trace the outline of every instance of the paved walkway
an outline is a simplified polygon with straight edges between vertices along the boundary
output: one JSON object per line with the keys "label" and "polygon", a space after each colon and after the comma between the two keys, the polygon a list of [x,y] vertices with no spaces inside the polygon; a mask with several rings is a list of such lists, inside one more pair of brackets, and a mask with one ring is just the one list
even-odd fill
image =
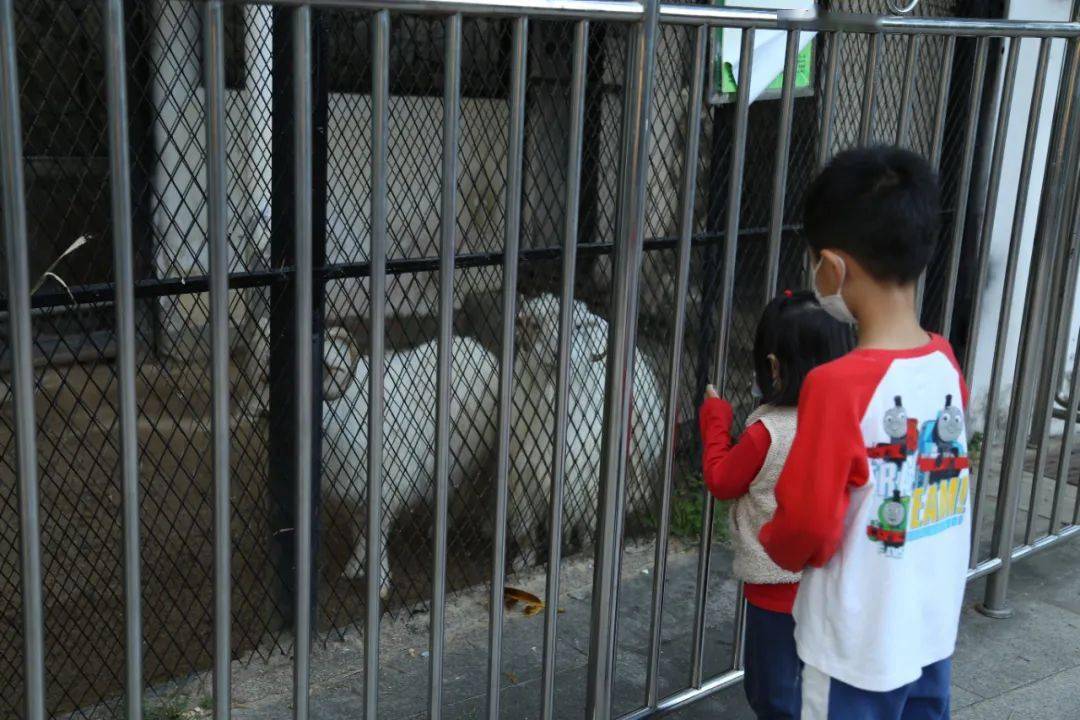
{"label": "paved walkway", "polygon": [[[954,673],[955,720],[1077,720],[1080,716],[1080,542],[1072,542],[1015,565],[1010,595],[1016,614],[1009,620],[990,620],[972,609],[982,596],[983,582],[973,583],[966,599]],[[444,718],[486,718],[487,593],[482,589],[454,596],[447,610]],[[380,717],[402,720],[425,717],[428,698],[427,616],[421,613],[410,620],[385,620],[381,642]],[[630,711],[643,702],[647,660],[652,557],[651,545],[627,547],[623,570],[623,599],[620,604],[618,674],[615,696],[618,712]],[[591,563],[577,558],[564,567],[557,666],[556,717],[583,717],[590,603]],[[526,616],[516,607],[505,614],[502,718],[525,720],[539,716],[543,615]],[[660,662],[660,689],[662,696],[686,686],[693,619],[692,599],[696,569],[696,549],[675,544],[670,555]],[[313,712],[321,720],[354,719],[362,712],[363,644],[359,633],[317,647],[312,662]],[[268,662],[234,666],[234,717],[240,720],[286,720],[291,717],[291,661],[282,655]],[[705,674],[717,674],[729,662],[734,590],[727,551],[718,545],[709,604]],[[682,720],[753,720],[738,685],[671,715]],[[514,584],[542,595],[543,574],[539,571],[514,579]],[[183,690],[194,698],[208,689],[194,682]]]}

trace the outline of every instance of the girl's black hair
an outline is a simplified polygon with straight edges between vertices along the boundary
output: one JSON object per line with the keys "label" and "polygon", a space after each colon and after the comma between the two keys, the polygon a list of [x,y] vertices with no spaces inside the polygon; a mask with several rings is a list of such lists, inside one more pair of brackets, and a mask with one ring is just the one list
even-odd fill
{"label": "girl's black hair", "polygon": [[[834,319],[822,309],[810,291],[786,291],[767,304],[757,325],[753,352],[756,381],[763,394],[762,402],[778,406],[796,406],[803,382],[810,371],[820,365],[845,355],[854,347],[854,335],[852,327]],[[776,356],[779,366],[780,383],[774,387],[769,354]]]}

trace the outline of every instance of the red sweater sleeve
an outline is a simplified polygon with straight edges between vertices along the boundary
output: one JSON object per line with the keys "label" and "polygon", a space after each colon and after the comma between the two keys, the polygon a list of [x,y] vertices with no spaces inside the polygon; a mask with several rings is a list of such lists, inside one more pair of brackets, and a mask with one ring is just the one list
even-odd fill
{"label": "red sweater sleeve", "polygon": [[771,441],[768,431],[761,422],[754,423],[744,431],[738,443],[733,446],[731,441],[732,409],[727,401],[717,398],[708,398],[701,406],[699,423],[703,445],[703,480],[710,493],[720,500],[734,499],[745,494],[764,463]]}
{"label": "red sweater sleeve", "polygon": [[869,470],[861,430],[859,400],[854,393],[838,391],[842,388],[827,375],[814,371],[807,376],[799,401],[797,429],[789,455],[776,486],[777,509],[772,520],[762,528],[758,538],[769,556],[781,567],[790,571],[800,571],[808,565],[821,567],[830,559],[842,538],[850,488],[866,483]]}

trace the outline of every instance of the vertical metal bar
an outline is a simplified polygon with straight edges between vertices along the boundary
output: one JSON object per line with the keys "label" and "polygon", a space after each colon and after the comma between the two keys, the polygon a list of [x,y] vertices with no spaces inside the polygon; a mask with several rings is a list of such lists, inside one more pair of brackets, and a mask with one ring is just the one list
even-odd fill
{"label": "vertical metal bar", "polygon": [[547,571],[543,654],[541,720],[554,720],[558,601],[561,558],[563,492],[565,476],[570,376],[570,355],[573,330],[573,308],[581,182],[589,36],[589,20],[580,20],[575,27],[572,65],[570,121],[567,163],[567,178],[563,235],[564,248],[561,275],[560,317],[558,347],[558,362],[555,407],[556,418],[553,433],[552,481],[549,513],[549,554]]}
{"label": "vertical metal bar", "polygon": [[[755,29],[749,28],[742,32],[739,75],[737,89],[727,202],[724,252],[721,281],[720,315],[718,321],[716,356],[713,367],[715,385],[722,389],[726,387],[727,359],[734,291],[736,255],[739,231],[742,190],[748,130],[749,90],[752,67]],[[709,491],[703,491],[705,495],[695,594],[695,615],[693,629],[691,672],[691,684],[695,687],[702,687],[706,613],[710,570],[715,502]]]}
{"label": "vertical metal bar", "polygon": [[295,360],[296,406],[296,578],[294,672],[294,719],[307,720],[310,712],[310,667],[313,566],[312,558],[313,528],[312,456],[313,444],[311,431],[313,416],[311,397],[313,377],[313,360],[310,343],[313,331],[314,283],[312,206],[313,144],[311,116],[307,109],[312,108],[312,56],[311,9],[306,5],[295,9],[292,16],[293,66],[293,105],[296,110],[294,126],[294,186],[296,254],[295,302],[296,312]]}
{"label": "vertical metal bar", "polygon": [[844,37],[846,37],[839,31],[830,33],[825,72],[825,84],[820,137],[818,150],[817,167],[820,168],[824,166],[830,154],[833,131],[833,120],[835,108],[835,101],[838,83],[837,77],[838,59]]}
{"label": "vertical metal bar", "polygon": [[228,287],[227,185],[226,174],[224,26],[221,0],[210,0],[204,7],[204,41],[203,64],[206,95],[207,198],[210,292],[212,411],[214,498],[214,658],[213,679],[215,720],[227,720],[231,715],[231,524],[230,465]]}
{"label": "vertical metal bar", "polygon": [[[961,173],[957,191],[957,207],[953,222],[948,270],[945,277],[946,285],[940,324],[941,332],[944,337],[949,337],[951,333],[952,319],[968,204],[969,200],[979,123],[979,109],[983,93],[990,38],[981,37],[977,40],[976,55],[972,76],[972,87],[967,110],[967,122],[962,159],[960,165]],[[965,365],[965,370],[971,366]]]}
{"label": "vertical metal bar", "polygon": [[956,41],[956,36],[947,36],[941,64],[942,70],[940,76],[936,100],[930,155],[931,164],[936,170],[940,169],[946,122],[948,101],[953,73],[953,65],[955,53]]}
{"label": "vertical metal bar", "polygon": [[[1055,532],[1061,526],[1064,509],[1064,490],[1067,484],[1073,449],[1075,445],[1077,425],[1075,419],[1080,408],[1080,337],[1078,337],[1078,350],[1074,356],[1069,392],[1069,401],[1066,408],[1065,425],[1058,455],[1058,465],[1055,480],[1055,489],[1050,516],[1050,533]],[[1076,522],[1075,517],[1072,522]]]}
{"label": "vertical metal bar", "polygon": [[881,33],[874,33],[869,38],[866,76],[865,76],[859,136],[859,144],[865,146],[871,141],[873,120],[875,109],[876,87],[876,75],[881,53],[882,37]]}
{"label": "vertical metal bar", "polygon": [[369,333],[370,341],[369,403],[368,414],[368,509],[365,647],[365,718],[378,718],[381,599],[381,569],[382,545],[382,488],[384,472],[384,412],[386,277],[388,218],[387,199],[388,187],[389,79],[390,14],[388,10],[379,10],[372,19],[372,92],[371,159],[372,189],[370,198],[372,223],[370,256],[371,260]]}
{"label": "vertical metal bar", "polygon": [[[936,101],[930,153],[930,161],[935,170],[940,171],[940,164],[942,153],[948,99],[953,71],[953,61],[955,52],[956,36],[948,36],[945,44],[941,66],[942,70],[939,81]],[[925,269],[918,279],[916,294],[916,301],[917,313],[921,319],[922,314],[926,280]],[[910,103],[902,102],[905,108]],[[958,253],[955,262],[959,261]]]}
{"label": "vertical metal bar", "polygon": [[788,166],[793,110],[796,64],[798,57],[799,30],[788,30],[787,35],[779,122],[773,180],[768,249],[765,271],[766,278],[764,302],[766,303],[775,295],[777,287],[787,184]]}
{"label": "vertical metal bar", "polygon": [[[895,139],[896,146],[907,145],[913,108],[912,97],[915,65],[918,53],[920,36],[913,34],[908,37],[903,74],[902,87],[900,103],[900,112]],[[943,69],[943,75],[948,74]]]}
{"label": "vertical metal bar", "polygon": [[[981,535],[980,518],[986,492],[986,469],[996,436],[996,409],[1000,384],[1000,375],[1006,352],[1012,349],[1007,342],[1015,283],[1015,269],[1019,258],[1020,238],[1014,235],[1010,239],[1001,306],[998,319],[998,333],[988,390],[987,413],[983,431],[985,454],[977,472],[972,513],[972,544],[975,549],[969,561],[975,564],[978,555],[977,551]],[[981,290],[984,286],[991,252],[1004,151],[1008,144],[1008,128],[1019,53],[1020,43],[1014,40],[1010,45],[1006,72],[996,126],[984,218],[980,228],[979,253],[976,287]],[[977,321],[982,299],[977,299],[971,320],[966,369],[970,378],[973,371]],[[1032,133],[1037,131],[1038,112],[1029,118],[1024,154],[1030,175],[1030,160],[1028,155],[1034,140]],[[1019,188],[1018,203],[1025,194],[1024,188]],[[1012,231],[1016,232],[1016,216]]]}
{"label": "vertical metal bar", "polygon": [[[1008,617],[1011,613],[1006,603],[1012,560],[1012,549],[1019,502],[1024,460],[1034,407],[1034,384],[1022,380],[1032,376],[1040,362],[1039,352],[1044,343],[1047,324],[1041,321],[1054,298],[1049,291],[1050,283],[1037,281],[1050,275],[1057,243],[1066,241],[1066,234],[1075,229],[1080,204],[1075,196],[1077,175],[1075,153],[1080,144],[1080,115],[1076,111],[1077,90],[1075,66],[1063,67],[1063,77],[1055,110],[1051,151],[1043,185],[1039,216],[1032,247],[1031,265],[1018,346],[1018,357],[1005,442],[1001,486],[999,491],[992,542],[994,557],[1001,559],[1001,566],[987,581],[985,598],[979,610],[992,617]],[[1070,49],[1074,54],[1080,45],[1073,41]],[[1061,154],[1053,153],[1060,146]]]}
{"label": "vertical metal bar", "polygon": [[443,663],[444,657],[448,503],[450,459],[450,380],[452,348],[454,263],[457,233],[457,194],[462,18],[459,13],[446,17],[446,42],[444,63],[443,140],[439,282],[439,314],[436,412],[437,416],[435,510],[435,545],[430,637],[430,664],[429,717],[433,720],[441,718]]}
{"label": "vertical metal bar", "polygon": [[638,293],[643,249],[651,107],[659,10],[658,0],[646,0],[641,22],[634,37],[633,62],[628,66],[625,122],[622,135],[624,141],[614,264],[615,284],[612,293],[600,477],[599,518],[594,572],[586,713],[591,720],[605,720],[610,717],[615,671],[616,626],[624,491],[629,451],[630,407],[633,381]]}
{"label": "vertical metal bar", "polygon": [[135,326],[134,271],[131,220],[131,194],[127,110],[125,39],[122,0],[105,0],[105,56],[111,190],[111,221],[113,234],[116,293],[118,410],[120,435],[120,458],[123,505],[125,623],[126,699],[129,720],[142,720],[142,638],[139,515],[139,490],[137,421],[135,375]]}
{"label": "vertical metal bar", "polygon": [[0,0],[0,179],[3,200],[2,211],[7,271],[8,317],[12,363],[11,379],[15,403],[16,459],[18,475],[23,617],[25,714],[28,720],[45,720],[42,576],[33,371],[29,268],[23,173],[22,140],[17,63],[12,0]]}
{"label": "vertical metal bar", "polygon": [[519,16],[513,21],[509,140],[505,207],[505,232],[503,274],[503,318],[500,363],[498,422],[499,429],[496,464],[496,512],[489,627],[488,718],[496,720],[500,717],[503,608],[505,575],[510,433],[514,372],[514,343],[519,245],[520,239],[526,79],[528,44],[528,18]]}
{"label": "vertical metal bar", "polygon": [[676,304],[668,371],[668,390],[665,413],[663,482],[654,562],[646,704],[654,709],[659,701],[658,690],[659,668],[664,591],[670,528],[671,499],[673,486],[675,440],[686,311],[688,291],[699,154],[702,105],[708,43],[708,26],[701,26],[696,29],[687,114],[686,143],[682,181],[676,287]]}
{"label": "vertical metal bar", "polygon": [[996,209],[1012,99],[1017,71],[1020,45],[1019,39],[1013,37],[1009,42],[1009,52],[994,134],[994,142],[989,173],[987,193],[983,203],[984,208],[978,230],[979,244],[975,286],[976,290],[969,325],[968,343],[965,361],[965,368],[971,382],[978,336],[983,290],[988,274]]}

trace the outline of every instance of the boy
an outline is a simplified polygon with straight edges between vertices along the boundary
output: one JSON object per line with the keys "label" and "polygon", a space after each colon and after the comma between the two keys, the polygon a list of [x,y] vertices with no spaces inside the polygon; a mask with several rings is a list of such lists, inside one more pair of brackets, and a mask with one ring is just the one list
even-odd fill
{"label": "boy", "polygon": [[806,199],[805,227],[811,254],[815,294],[830,315],[858,325],[858,347],[847,356],[816,368],[807,377],[799,399],[797,433],[776,487],[777,511],[758,536],[766,552],[782,569],[804,572],[794,607],[796,645],[802,663],[802,715],[804,719],[948,718],[950,673],[969,556],[969,477],[964,413],[968,400],[966,387],[948,341],[922,330],[915,309],[916,285],[934,250],[939,213],[937,176],[920,156],[900,149],[880,147],[839,153],[812,184]]}

